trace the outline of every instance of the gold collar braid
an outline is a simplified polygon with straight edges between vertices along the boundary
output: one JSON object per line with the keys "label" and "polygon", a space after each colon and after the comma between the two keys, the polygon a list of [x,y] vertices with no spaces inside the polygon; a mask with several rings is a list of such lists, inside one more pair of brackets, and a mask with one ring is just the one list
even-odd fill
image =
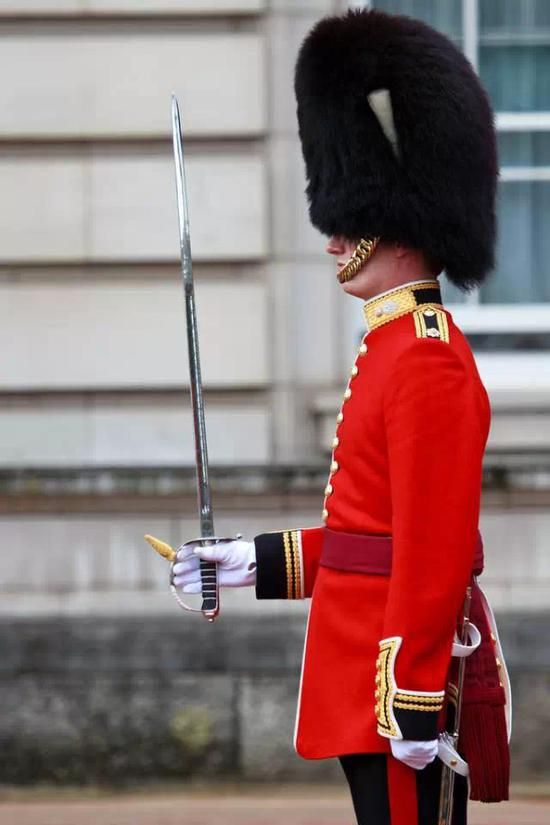
{"label": "gold collar braid", "polygon": [[433,315],[436,308],[442,308],[442,301],[438,280],[425,278],[427,279],[407,283],[389,290],[368,300],[364,305],[363,310],[366,323],[369,332],[380,326],[422,307],[431,309]]}
{"label": "gold collar braid", "polygon": [[361,239],[354,252],[346,264],[338,274],[338,281],[342,284],[352,279],[367,262],[372,256],[380,240],[380,237],[372,237],[374,238]]}

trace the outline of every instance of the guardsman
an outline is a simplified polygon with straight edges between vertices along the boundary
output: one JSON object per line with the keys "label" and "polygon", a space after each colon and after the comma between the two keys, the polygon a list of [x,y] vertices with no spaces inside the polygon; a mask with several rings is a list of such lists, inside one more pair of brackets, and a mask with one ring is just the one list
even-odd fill
{"label": "guardsman", "polygon": [[[488,99],[468,61],[448,39],[420,21],[375,11],[358,11],[321,20],[306,37],[298,57],[295,80],[300,138],[306,167],[311,221],[329,239],[327,251],[337,259],[338,279],[346,293],[364,300],[365,331],[338,412],[320,526],[258,535],[253,542],[234,541],[196,551],[197,557],[177,562],[175,583],[186,592],[200,592],[199,558],[217,561],[221,586],[255,585],[258,599],[311,599],[295,731],[295,750],[307,759],[339,757],[348,780],[359,825],[437,825],[441,763],[435,759],[445,711],[452,702],[451,650],[466,591],[483,564],[478,526],[483,455],[490,423],[489,401],[467,341],[442,302],[438,278],[441,272],[463,291],[480,284],[493,266],[497,164],[493,119]],[[507,796],[507,739],[502,727],[505,677],[494,670],[497,643],[477,605],[476,617],[482,628],[483,669],[479,650],[465,703],[473,796],[496,800]],[[467,780],[457,775],[454,824],[466,823]],[[488,753],[475,757],[476,725],[483,721],[481,738]],[[486,758],[496,766],[493,778],[483,775]]]}

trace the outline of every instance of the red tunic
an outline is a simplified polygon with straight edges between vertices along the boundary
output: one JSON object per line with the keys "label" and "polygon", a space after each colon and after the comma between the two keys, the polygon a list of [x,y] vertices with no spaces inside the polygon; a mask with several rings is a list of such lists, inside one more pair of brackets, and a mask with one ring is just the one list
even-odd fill
{"label": "red tunic", "polygon": [[[324,758],[348,753],[389,751],[389,738],[433,738],[435,718],[442,702],[456,622],[471,573],[478,526],[483,454],[490,424],[490,406],[467,341],[446,310],[436,303],[417,305],[392,313],[363,338],[338,419],[323,521],[333,531],[393,536],[393,561],[391,577],[335,570],[319,565],[324,527],[257,536],[258,598],[312,598],[304,654],[295,736],[296,751],[305,758]],[[369,312],[402,304],[383,296],[367,304]],[[411,286],[398,292],[410,295]]]}

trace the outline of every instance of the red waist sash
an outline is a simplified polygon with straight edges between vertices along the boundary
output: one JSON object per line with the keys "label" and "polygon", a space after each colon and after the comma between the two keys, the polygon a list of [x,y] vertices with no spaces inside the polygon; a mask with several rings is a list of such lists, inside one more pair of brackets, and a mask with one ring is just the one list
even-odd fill
{"label": "red waist sash", "polygon": [[[332,530],[325,528],[323,535],[323,545],[319,563],[323,566],[343,571],[389,576],[392,568],[392,537],[376,535],[350,533]],[[484,567],[483,544],[481,535],[478,530],[473,567],[473,575],[480,575]]]}

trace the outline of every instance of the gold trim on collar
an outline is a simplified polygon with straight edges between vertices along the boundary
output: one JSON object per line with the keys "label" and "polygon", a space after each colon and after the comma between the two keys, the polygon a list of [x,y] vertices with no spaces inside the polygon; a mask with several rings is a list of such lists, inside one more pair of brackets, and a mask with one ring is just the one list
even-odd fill
{"label": "gold trim on collar", "polygon": [[[374,297],[364,304],[363,311],[368,330],[370,331],[417,309],[423,305],[418,303],[415,295],[415,291],[430,288],[438,288],[438,282],[434,280],[425,280],[391,290],[379,296]],[[429,306],[443,306],[432,302]]]}

